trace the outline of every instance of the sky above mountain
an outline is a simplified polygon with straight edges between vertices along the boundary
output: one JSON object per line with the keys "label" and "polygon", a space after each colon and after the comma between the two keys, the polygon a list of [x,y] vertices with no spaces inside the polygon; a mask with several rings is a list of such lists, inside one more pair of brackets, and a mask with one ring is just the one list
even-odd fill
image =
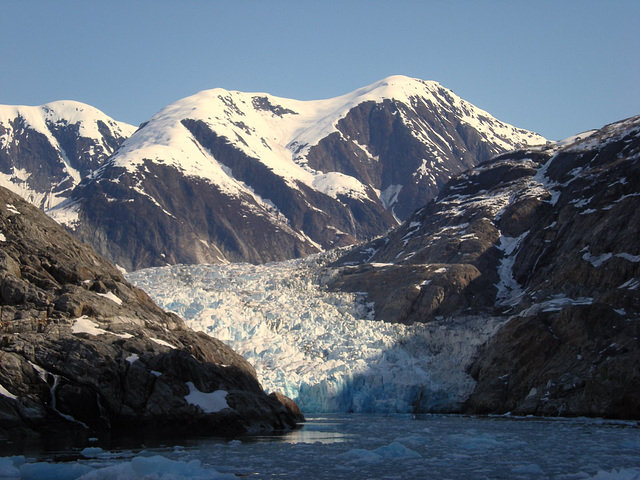
{"label": "sky above mountain", "polygon": [[505,122],[537,132],[550,139],[559,139],[640,113],[640,29],[640,3],[635,0],[580,0],[521,2],[505,0],[483,1],[370,0],[366,1],[260,0],[179,1],[149,0],[99,2],[75,0],[57,2],[1,0],[0,37],[4,46],[1,59],[0,104],[38,105],[57,100],[77,100],[93,105],[118,120],[138,125],[171,102],[203,90],[217,87],[250,92],[264,92],[305,101],[340,96],[390,75],[399,74],[436,81]]}

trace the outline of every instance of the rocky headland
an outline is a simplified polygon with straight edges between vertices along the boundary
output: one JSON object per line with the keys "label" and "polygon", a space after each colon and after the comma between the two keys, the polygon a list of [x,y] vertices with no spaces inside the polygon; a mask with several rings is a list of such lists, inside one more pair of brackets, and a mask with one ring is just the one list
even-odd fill
{"label": "rocky headland", "polygon": [[180,433],[194,435],[224,435],[292,429],[304,418],[294,402],[278,394],[267,395],[260,386],[252,366],[220,341],[188,329],[180,318],[157,307],[146,294],[126,281],[120,271],[85,245],[80,243],[40,210],[4,188],[0,190],[0,439],[47,432],[78,431],[89,434],[106,430],[130,432],[143,431]]}

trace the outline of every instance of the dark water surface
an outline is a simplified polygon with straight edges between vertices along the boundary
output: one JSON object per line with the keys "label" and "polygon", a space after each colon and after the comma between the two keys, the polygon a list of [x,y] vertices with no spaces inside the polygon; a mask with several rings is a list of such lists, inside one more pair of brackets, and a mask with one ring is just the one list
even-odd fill
{"label": "dark water surface", "polygon": [[[103,438],[91,439],[87,445],[77,439],[53,440],[37,445],[3,447],[3,456],[20,453],[26,458],[16,457],[15,466],[36,463],[48,467],[51,472],[63,465],[83,465],[92,469],[90,478],[117,478],[110,473],[134,466],[143,459],[150,459],[135,479],[149,474],[149,462],[157,462],[159,470],[172,468],[171,478],[216,478],[233,474],[245,478],[268,479],[435,479],[589,479],[640,479],[640,428],[637,422],[611,421],[595,419],[552,419],[497,417],[473,417],[449,415],[352,415],[337,414],[311,417],[302,429],[282,435],[250,436],[233,439]],[[154,478],[164,478],[157,471]]]}

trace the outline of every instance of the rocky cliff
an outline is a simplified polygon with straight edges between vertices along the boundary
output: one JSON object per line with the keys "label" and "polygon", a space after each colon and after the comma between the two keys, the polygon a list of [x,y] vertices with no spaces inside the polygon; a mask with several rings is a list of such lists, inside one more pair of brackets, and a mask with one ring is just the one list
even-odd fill
{"label": "rocky cliff", "polygon": [[353,291],[365,291],[375,304],[375,318],[404,323],[443,321],[474,313],[502,317],[504,324],[480,351],[469,371],[478,383],[465,408],[467,412],[560,415],[597,415],[640,419],[640,293],[640,244],[640,117],[634,117],[553,145],[503,154],[451,180],[437,197],[390,234],[347,254],[330,273],[332,288]]}
{"label": "rocky cliff", "polygon": [[39,210],[8,190],[0,188],[0,435],[5,437],[50,431],[75,430],[90,433],[105,430],[145,431],[214,435],[293,428],[302,417],[293,403],[278,395],[266,395],[256,379],[254,370],[245,360],[216,339],[187,329],[181,319],[158,308],[145,293],[128,283],[118,270],[88,247],[78,242]]}

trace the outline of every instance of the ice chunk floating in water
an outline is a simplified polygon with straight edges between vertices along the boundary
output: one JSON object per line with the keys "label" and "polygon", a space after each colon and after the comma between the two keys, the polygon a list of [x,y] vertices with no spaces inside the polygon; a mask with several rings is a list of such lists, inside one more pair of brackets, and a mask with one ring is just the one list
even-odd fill
{"label": "ice chunk floating in water", "polygon": [[498,321],[485,317],[410,326],[371,320],[371,307],[363,295],[330,292],[320,283],[321,267],[332,258],[328,254],[264,265],[247,264],[172,266],[137,271],[128,275],[131,281],[146,291],[161,306],[182,316],[192,328],[203,331],[226,342],[254,365],[266,391],[279,391],[296,400],[304,412],[424,412],[455,411],[468,396],[474,383],[464,369],[477,349],[496,328]]}
{"label": "ice chunk floating in water", "polygon": [[328,480],[380,479],[384,478],[473,480],[478,479],[560,479],[637,480],[640,476],[640,430],[634,422],[612,422],[588,419],[477,418],[464,416],[438,415],[376,415],[340,414],[311,418],[303,429],[281,436],[243,438],[230,441],[219,439],[193,439],[179,445],[149,448],[144,451],[107,451],[95,446],[82,450],[77,461],[70,463],[50,463],[45,459],[29,460],[24,457],[0,458],[0,478],[19,478],[112,479],[228,479],[235,478],[297,480],[303,479]]}

